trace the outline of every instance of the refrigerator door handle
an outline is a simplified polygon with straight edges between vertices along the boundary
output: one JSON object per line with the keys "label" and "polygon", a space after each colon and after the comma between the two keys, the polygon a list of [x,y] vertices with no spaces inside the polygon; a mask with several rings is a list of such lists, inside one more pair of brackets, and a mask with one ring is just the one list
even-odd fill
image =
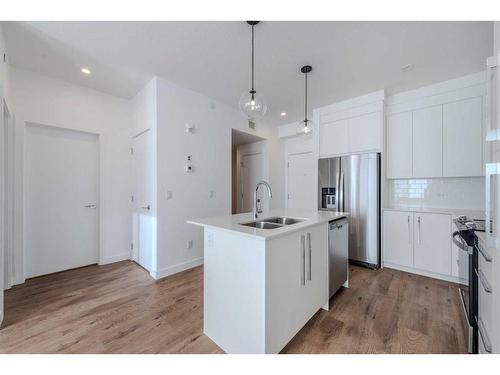
{"label": "refrigerator door handle", "polygon": [[339,191],[339,205],[337,209],[337,211],[342,212],[344,211],[344,173],[342,172],[340,172]]}
{"label": "refrigerator door handle", "polygon": [[339,198],[340,192],[340,172],[337,172],[336,177],[336,185],[335,203],[335,207],[337,211],[340,211],[340,205],[339,207],[340,200],[340,196]]}

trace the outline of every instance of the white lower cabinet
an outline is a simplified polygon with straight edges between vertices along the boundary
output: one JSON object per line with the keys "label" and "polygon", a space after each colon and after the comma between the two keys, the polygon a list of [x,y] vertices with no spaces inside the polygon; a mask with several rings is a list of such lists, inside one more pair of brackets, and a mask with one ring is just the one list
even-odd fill
{"label": "white lower cabinet", "polygon": [[434,213],[426,213],[403,211],[385,210],[383,226],[383,261],[385,266],[403,269],[409,271],[413,270],[417,273],[448,279],[452,279],[452,252],[451,229],[451,215]]}
{"label": "white lower cabinet", "polygon": [[384,211],[384,229],[383,233],[384,243],[384,254],[383,252],[384,262],[409,267],[413,267],[413,214],[409,212],[395,211]]}
{"label": "white lower cabinet", "polygon": [[423,270],[445,275],[451,275],[451,216],[447,215],[430,213],[414,213],[414,267]]}
{"label": "white lower cabinet", "polygon": [[306,323],[328,300],[328,223],[288,235],[270,241],[266,261],[266,269],[268,284],[266,295],[266,311],[267,317],[266,326],[266,353],[278,353]]}

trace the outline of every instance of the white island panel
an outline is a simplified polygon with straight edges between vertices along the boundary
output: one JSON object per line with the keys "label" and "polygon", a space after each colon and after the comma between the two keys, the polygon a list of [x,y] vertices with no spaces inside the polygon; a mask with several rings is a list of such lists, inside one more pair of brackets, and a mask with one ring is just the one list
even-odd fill
{"label": "white island panel", "polygon": [[252,239],[235,233],[207,228],[204,235],[205,250],[204,283],[204,333],[220,346],[227,353],[265,353],[265,241],[258,238]]}

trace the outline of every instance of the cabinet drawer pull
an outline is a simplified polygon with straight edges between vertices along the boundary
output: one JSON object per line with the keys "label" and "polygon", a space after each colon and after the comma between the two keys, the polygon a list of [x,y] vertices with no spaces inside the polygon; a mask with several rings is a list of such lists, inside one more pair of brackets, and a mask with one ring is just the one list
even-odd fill
{"label": "cabinet drawer pull", "polygon": [[421,244],[421,218],[419,215],[417,220],[418,224],[418,244]]}
{"label": "cabinet drawer pull", "polygon": [[492,289],[491,285],[487,279],[482,271],[482,270],[475,269],[476,274],[481,282],[482,285],[484,290],[488,293],[492,293]]}
{"label": "cabinet drawer pull", "polygon": [[312,252],[311,237],[311,233],[307,233],[308,249],[308,271],[307,280],[311,281],[312,279],[312,267],[311,263],[312,259]]}
{"label": "cabinet drawer pull", "polygon": [[476,320],[479,333],[485,349],[487,353],[492,353],[492,345],[483,323],[482,319],[476,317]]}
{"label": "cabinet drawer pull", "polygon": [[305,285],[305,235],[301,235],[301,285]]}
{"label": "cabinet drawer pull", "polygon": [[492,261],[492,257],[491,256],[482,246],[478,244],[477,248],[480,254],[482,255],[486,262],[490,262]]}
{"label": "cabinet drawer pull", "polygon": [[410,215],[407,216],[408,233],[408,239],[410,245],[411,243],[411,239],[410,224]]}

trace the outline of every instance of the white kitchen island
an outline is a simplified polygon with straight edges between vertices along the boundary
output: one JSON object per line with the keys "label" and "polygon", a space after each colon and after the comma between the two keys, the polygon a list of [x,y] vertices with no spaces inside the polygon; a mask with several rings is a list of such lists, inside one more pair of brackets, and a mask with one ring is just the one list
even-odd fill
{"label": "white kitchen island", "polygon": [[259,229],[242,225],[254,221],[251,213],[189,220],[188,223],[204,227],[204,333],[228,353],[278,353],[321,307],[328,307],[328,222],[346,217],[348,213],[306,210],[286,210],[273,211],[260,215],[259,220],[278,217],[297,218],[301,222],[272,229]]}

